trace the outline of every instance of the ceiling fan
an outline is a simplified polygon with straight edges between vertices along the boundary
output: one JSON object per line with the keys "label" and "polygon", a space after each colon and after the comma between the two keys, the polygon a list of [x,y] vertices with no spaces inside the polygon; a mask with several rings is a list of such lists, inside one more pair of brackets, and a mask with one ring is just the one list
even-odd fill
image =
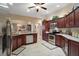
{"label": "ceiling fan", "polygon": [[35,6],[28,7],[28,9],[35,8],[36,8],[37,13],[41,7],[43,9],[46,10],[47,10],[47,8],[42,6],[43,5],[46,3],[35,3],[34,2]]}
{"label": "ceiling fan", "polygon": [[9,8],[9,5],[13,5],[13,3],[0,3],[0,7],[7,8]]}

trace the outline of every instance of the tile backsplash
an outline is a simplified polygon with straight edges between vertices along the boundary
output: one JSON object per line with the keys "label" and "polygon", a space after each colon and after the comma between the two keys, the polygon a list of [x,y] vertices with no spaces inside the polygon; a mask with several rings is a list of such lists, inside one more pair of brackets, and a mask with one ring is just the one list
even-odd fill
{"label": "tile backsplash", "polygon": [[70,32],[71,30],[72,36],[79,38],[79,28],[60,28],[58,29],[62,30],[63,33],[67,34],[68,29]]}

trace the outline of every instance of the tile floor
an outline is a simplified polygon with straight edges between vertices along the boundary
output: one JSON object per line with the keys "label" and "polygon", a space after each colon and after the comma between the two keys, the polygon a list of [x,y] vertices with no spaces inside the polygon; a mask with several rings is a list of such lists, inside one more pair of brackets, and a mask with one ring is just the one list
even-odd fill
{"label": "tile floor", "polygon": [[[27,45],[23,46],[27,49],[25,49],[19,54],[16,56],[65,56],[65,54],[61,48],[57,47],[54,49],[50,49],[43,45],[43,43],[46,44],[48,44],[48,46],[55,47],[54,45],[51,46],[50,44],[42,40],[40,41],[42,42],[38,42],[34,44]],[[14,56],[16,55],[11,55]]]}

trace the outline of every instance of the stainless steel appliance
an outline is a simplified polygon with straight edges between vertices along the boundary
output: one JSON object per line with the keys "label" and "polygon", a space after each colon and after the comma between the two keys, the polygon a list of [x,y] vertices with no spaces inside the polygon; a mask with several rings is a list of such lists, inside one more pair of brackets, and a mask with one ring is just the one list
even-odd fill
{"label": "stainless steel appliance", "polygon": [[12,43],[11,30],[11,24],[9,20],[7,20],[5,24],[2,28],[2,35],[0,37],[0,56],[10,56],[11,54],[12,49],[10,48],[12,48],[11,43]]}

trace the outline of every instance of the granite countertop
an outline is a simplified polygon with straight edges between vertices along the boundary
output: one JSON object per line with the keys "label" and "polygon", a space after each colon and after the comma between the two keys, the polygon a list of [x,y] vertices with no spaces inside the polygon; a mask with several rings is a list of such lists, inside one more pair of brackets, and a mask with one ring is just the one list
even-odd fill
{"label": "granite countertop", "polygon": [[79,42],[79,38],[74,37],[66,34],[57,34],[55,35],[60,35],[68,39],[69,40],[70,40],[74,41]]}
{"label": "granite countertop", "polygon": [[16,34],[11,36],[14,36],[25,35],[29,35],[38,34],[36,33],[25,33],[21,34]]}

